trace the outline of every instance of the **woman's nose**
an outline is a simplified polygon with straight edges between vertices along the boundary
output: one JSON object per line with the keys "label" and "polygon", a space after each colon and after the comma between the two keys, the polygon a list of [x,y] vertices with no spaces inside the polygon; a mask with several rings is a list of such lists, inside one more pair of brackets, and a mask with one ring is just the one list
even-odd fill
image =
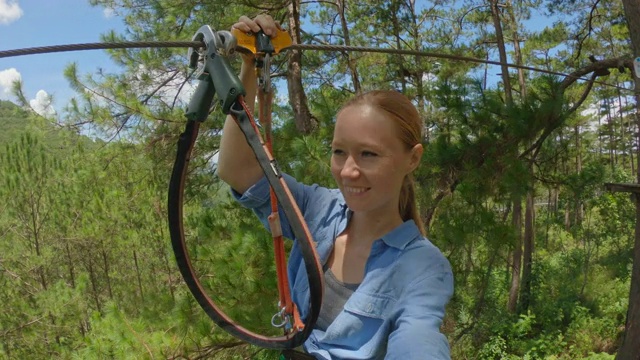
{"label": "woman's nose", "polygon": [[360,173],[359,168],[356,162],[352,156],[348,156],[342,167],[340,174],[343,178],[353,178],[358,177]]}

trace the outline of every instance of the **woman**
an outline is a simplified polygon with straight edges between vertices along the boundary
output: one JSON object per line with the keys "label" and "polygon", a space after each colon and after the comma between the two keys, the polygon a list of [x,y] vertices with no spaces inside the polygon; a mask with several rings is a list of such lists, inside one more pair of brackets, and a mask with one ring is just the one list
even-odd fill
{"label": "woman", "polygon": [[[417,110],[405,96],[395,91],[374,91],[358,95],[346,103],[338,113],[332,142],[331,171],[339,189],[329,189],[314,185],[305,185],[286,175],[285,179],[301,210],[317,245],[317,251],[325,270],[325,291],[319,318],[313,331],[304,345],[304,350],[317,359],[450,359],[447,338],[439,332],[446,305],[453,292],[453,277],[449,263],[439,250],[424,237],[424,229],[415,205],[412,173],[419,164],[423,151],[421,141],[422,124]],[[253,154],[233,119],[228,118],[224,126],[219,155],[218,172],[221,179],[229,184],[240,203],[254,210],[264,224],[270,211],[269,186]],[[300,251],[294,241],[288,265],[292,297],[297,304],[308,304],[309,296],[307,276]],[[262,29],[267,35],[272,35],[278,26],[269,15],[261,15],[252,20],[244,16],[233,26],[239,30],[257,32]],[[246,99],[248,106],[253,109],[257,83],[252,59],[244,55],[240,77],[247,92]],[[292,237],[284,217],[282,225],[285,236]],[[298,306],[304,319],[308,310],[305,306]]]}

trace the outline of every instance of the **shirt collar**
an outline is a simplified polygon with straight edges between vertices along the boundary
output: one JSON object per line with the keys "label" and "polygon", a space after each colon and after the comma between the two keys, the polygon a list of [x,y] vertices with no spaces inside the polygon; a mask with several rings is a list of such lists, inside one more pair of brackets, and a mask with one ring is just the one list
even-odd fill
{"label": "shirt collar", "polygon": [[407,220],[383,236],[382,239],[384,243],[391,247],[394,247],[402,250],[412,241],[416,238],[419,238],[421,235],[419,230],[417,226],[413,220]]}
{"label": "shirt collar", "polygon": [[[403,250],[413,240],[422,236],[414,220],[407,220],[389,232],[382,236],[381,240],[388,246]],[[346,214],[346,219],[342,225],[338,234],[344,231],[353,213],[347,206],[346,203],[342,203],[343,210]]]}

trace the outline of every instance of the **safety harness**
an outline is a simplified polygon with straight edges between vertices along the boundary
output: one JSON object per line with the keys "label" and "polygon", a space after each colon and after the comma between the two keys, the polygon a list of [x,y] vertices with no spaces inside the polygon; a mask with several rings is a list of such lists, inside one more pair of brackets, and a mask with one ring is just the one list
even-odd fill
{"label": "safety harness", "polygon": [[[269,69],[271,57],[286,47],[288,34],[282,30],[272,39],[262,33],[256,35],[239,32],[214,31],[206,24],[198,30],[192,40],[204,42],[204,48],[189,48],[189,67],[195,70],[195,77],[200,81],[186,110],[187,124],[178,141],[176,158],[169,186],[168,201],[169,226],[173,249],[179,269],[190,291],[209,317],[220,327],[235,337],[257,346],[273,349],[290,349],[299,346],[308,338],[319,315],[323,289],[322,267],[315,249],[315,244],[304,219],[272,155],[271,134],[271,107],[272,93]],[[208,295],[195,274],[189,256],[185,239],[182,214],[184,187],[189,159],[198,134],[199,124],[207,119],[215,95],[218,99],[223,113],[232,116],[242,131],[269,183],[272,213],[268,218],[273,239],[278,280],[279,310],[272,318],[272,325],[283,329],[284,335],[273,337],[254,333],[236,323],[219,308]],[[286,257],[278,210],[284,213],[302,253],[308,278],[310,296],[308,313],[303,322],[295,304],[291,298],[286,269]],[[245,90],[229,64],[228,58],[237,47],[255,54],[259,83],[258,93],[259,101],[259,119],[265,131],[266,144],[258,127],[244,100]]]}

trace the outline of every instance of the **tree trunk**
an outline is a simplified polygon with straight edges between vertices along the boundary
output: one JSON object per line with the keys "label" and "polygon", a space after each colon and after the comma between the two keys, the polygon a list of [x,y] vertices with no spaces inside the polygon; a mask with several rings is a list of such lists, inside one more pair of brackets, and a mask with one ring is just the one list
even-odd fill
{"label": "tree trunk", "polygon": [[[30,201],[30,219],[31,233],[33,237],[34,249],[35,249],[36,257],[39,259],[42,255],[40,231],[41,226],[40,217],[40,211],[39,213],[41,197],[42,196],[38,195],[31,194],[29,201]],[[45,270],[43,265],[39,265],[37,269],[37,273],[39,278],[40,284],[43,290],[47,290],[47,283],[45,274]]]}
{"label": "tree trunk", "polygon": [[[293,111],[296,128],[301,134],[309,134],[316,130],[318,126],[318,121],[311,113],[308,107],[306,94],[302,84],[302,52],[297,49],[289,50],[290,56],[288,63],[287,82],[289,101]],[[300,18],[299,10],[300,6],[300,0],[294,0],[288,5],[289,32],[294,44],[301,44]]]}
{"label": "tree trunk", "polygon": [[68,239],[65,242],[65,249],[67,257],[68,263],[69,272],[71,287],[75,289],[75,279],[74,262],[73,262]]}
{"label": "tree trunk", "polygon": [[[624,110],[626,106],[626,102],[623,106],[623,98],[620,89],[617,89],[618,105],[619,109],[618,114],[618,118],[620,122],[620,143],[621,149],[620,149],[622,156],[622,167],[624,170],[628,170],[627,163],[627,155],[631,152],[628,147],[627,134],[625,127],[625,117]],[[634,166],[630,166],[631,168]]]}
{"label": "tree trunk", "polygon": [[[396,49],[402,49],[402,38],[400,32],[400,21],[398,18],[397,14],[399,10],[396,2],[392,3],[392,10],[390,15],[392,19],[393,30],[393,34],[395,42]],[[408,72],[404,65],[403,59],[399,57],[394,57],[394,61],[396,58],[398,62],[398,77],[401,83],[401,89],[402,93],[406,93],[407,85],[407,81],[406,77]]]}
{"label": "tree trunk", "polygon": [[[577,174],[580,174],[582,170],[582,159],[581,148],[582,144],[581,141],[580,128],[578,124],[574,128],[575,141],[576,151],[576,168],[575,170]],[[575,194],[575,225],[581,226],[584,215],[583,212],[583,203],[580,194]]]}
{"label": "tree trunk", "polygon": [[[598,142],[597,140],[598,146],[598,152],[599,158],[602,158],[603,153],[603,149],[604,135],[602,131],[598,131],[598,136],[597,134]],[[597,116],[598,120],[598,124],[597,128],[602,130],[602,123],[601,116]]]}
{"label": "tree trunk", "polygon": [[565,205],[564,219],[564,223],[565,231],[570,233],[572,224],[571,223],[571,207],[569,202],[568,201]]}
{"label": "tree trunk", "polygon": [[488,263],[482,280],[482,284],[480,288],[480,292],[477,297],[477,301],[475,305],[474,314],[474,324],[479,319],[482,314],[482,312],[485,308],[486,300],[486,295],[489,288],[492,276],[493,267],[498,254],[496,250],[491,256]]}
{"label": "tree trunk", "polygon": [[515,246],[512,254],[511,281],[511,285],[509,293],[509,297],[507,306],[507,310],[511,313],[516,313],[517,308],[520,284],[520,280],[522,259],[522,205],[521,196],[518,195],[517,198],[513,202],[512,224],[516,233]]}
{"label": "tree trunk", "polygon": [[101,304],[99,299],[99,295],[97,285],[97,281],[96,276],[93,265],[91,254],[89,254],[88,257],[88,262],[87,267],[88,265],[89,276],[91,284],[93,295],[94,300],[96,305],[96,310],[101,313]]}
{"label": "tree trunk", "polygon": [[[512,313],[516,313],[518,306],[518,297],[522,296],[521,281],[525,279],[523,273],[521,278],[523,251],[522,222],[522,198],[519,194],[514,202],[513,225],[517,232],[516,237],[516,246],[513,253],[513,261],[512,276],[507,309]],[[507,1],[505,6],[508,17],[507,27],[510,27],[513,39],[514,52],[516,64],[521,65],[523,62],[519,43],[518,26],[514,10],[510,1]],[[495,28],[501,63],[503,64],[507,63],[506,51],[502,29],[499,6],[497,1],[491,0],[491,10]],[[507,105],[512,105],[513,101],[512,96],[512,89],[507,65],[502,65],[502,75],[504,86]],[[524,101],[527,95],[524,71],[523,69],[518,69],[518,81],[520,89],[521,100]],[[529,172],[534,171],[529,166]],[[525,237],[527,231],[525,227]],[[525,215],[529,214],[527,211]]]}
{"label": "tree trunk", "polygon": [[109,267],[108,256],[103,246],[102,252],[102,256],[104,272],[106,280],[107,288],[109,296],[110,299],[113,300],[113,295],[111,283],[110,278],[110,272]]}
{"label": "tree trunk", "polygon": [[520,308],[522,312],[526,311],[531,303],[532,262],[532,255],[534,251],[534,242],[535,238],[534,229],[534,218],[535,214],[534,203],[534,192],[531,188],[527,193],[526,200],[524,234],[523,268],[522,281],[522,287],[520,297]]}
{"label": "tree trunk", "polygon": [[[637,130],[635,125],[633,122],[629,122],[628,129],[627,133],[629,134],[629,140],[625,143],[625,147],[628,151],[624,153],[629,155],[629,161],[630,165],[631,173],[635,173],[635,166],[634,159],[635,157],[633,151],[635,143],[636,144],[635,140],[633,136]],[[622,98],[624,101],[624,108],[628,110],[628,99],[626,96]],[[619,93],[620,95],[620,90]],[[624,120],[623,123],[624,125]]]}
{"label": "tree trunk", "polygon": [[[335,3],[338,9],[338,13],[340,17],[341,24],[344,40],[344,46],[351,46],[349,30],[347,21],[345,15],[345,0],[336,0]],[[360,93],[361,87],[356,63],[348,52],[343,52],[346,59],[348,68],[350,73],[351,73],[352,81],[355,93]]]}
{"label": "tree trunk", "polygon": [[168,278],[168,287],[174,304],[176,300],[173,281],[173,270],[171,267],[170,261],[167,255],[167,253],[164,249],[162,239],[165,239],[164,227],[160,226],[159,228],[160,236],[158,240],[157,248],[162,259],[163,264]]}
{"label": "tree trunk", "polygon": [[507,65],[508,61],[506,51],[501,22],[499,5],[497,0],[490,0],[490,7],[496,33],[496,37],[501,65],[501,69],[506,102],[509,106],[513,104],[512,97],[512,92],[509,74],[509,69]]}
{"label": "tree trunk", "polygon": [[547,188],[548,191],[546,213],[546,225],[544,242],[543,246],[546,248],[549,244],[549,236],[550,226],[551,222],[550,221],[554,206],[553,205],[553,190],[552,186]]}
{"label": "tree trunk", "polygon": [[[425,87],[425,80],[431,83],[431,74],[438,69],[437,62],[425,62],[425,58],[417,55],[414,58],[416,66],[415,76],[414,77],[413,82],[416,88],[416,100],[418,105],[418,109],[425,109],[426,107],[425,97],[428,92],[430,97],[433,95],[429,89]],[[421,30],[421,24],[423,19],[417,12],[415,0],[405,2],[408,7],[409,7],[411,16],[411,26],[410,33],[411,38],[415,39],[416,44],[423,44],[423,33]],[[426,125],[426,129],[430,128]]]}
{"label": "tree trunk", "polygon": [[611,170],[614,171],[616,162],[615,153],[615,131],[611,114],[611,104],[607,98],[605,98],[606,109],[607,113],[606,113],[609,131],[609,158]]}
{"label": "tree trunk", "polygon": [[[626,322],[624,339],[616,358],[618,360],[636,360],[640,359],[640,256],[640,198],[636,197],[636,213],[635,242],[633,252],[633,261],[629,299],[629,305]],[[622,0],[629,29],[634,57],[640,57],[640,0]],[[640,129],[640,74],[635,73],[635,80],[636,119]],[[640,148],[636,157],[638,161],[637,171],[637,182],[640,183]]]}
{"label": "tree trunk", "polygon": [[[512,30],[513,41],[515,60],[517,65],[523,65],[522,53],[520,46],[520,38],[519,36],[517,19],[511,1],[507,1],[506,4],[507,12],[509,16],[509,20]],[[523,101],[527,98],[527,90],[526,86],[524,69],[518,67],[517,71],[518,75],[518,81],[520,89],[520,94]]]}
{"label": "tree trunk", "polygon": [[143,288],[142,284],[141,273],[138,262],[137,255],[137,254],[134,248],[133,252],[134,266],[135,264],[137,278],[139,293],[142,301],[144,302],[144,297]]}

